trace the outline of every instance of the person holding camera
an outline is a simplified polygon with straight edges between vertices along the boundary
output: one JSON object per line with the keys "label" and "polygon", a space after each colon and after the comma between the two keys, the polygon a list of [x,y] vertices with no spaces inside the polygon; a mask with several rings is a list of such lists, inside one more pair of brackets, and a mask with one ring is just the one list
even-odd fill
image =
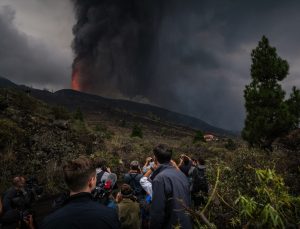
{"label": "person holding camera", "polygon": [[42,224],[42,229],[63,229],[67,228],[70,229],[74,228],[79,229],[91,228],[96,229],[116,229],[120,228],[120,225],[116,211],[105,206],[93,200],[91,193],[96,187],[96,169],[90,160],[85,157],[81,157],[67,162],[63,167],[64,180],[70,191],[70,196],[65,205],[45,218]]}
{"label": "person holding camera", "polygon": [[143,169],[143,174],[145,174],[152,166],[153,168],[154,162],[154,161],[152,157],[148,157],[147,156],[146,161],[144,165],[142,171]]}
{"label": "person holding camera", "polygon": [[0,221],[3,229],[7,228],[22,228],[20,229],[34,228],[31,212],[30,213],[31,204],[30,197],[28,193],[25,188],[26,184],[25,178],[21,176],[16,176],[18,177],[13,178],[12,185],[4,194],[2,200],[2,215]]}

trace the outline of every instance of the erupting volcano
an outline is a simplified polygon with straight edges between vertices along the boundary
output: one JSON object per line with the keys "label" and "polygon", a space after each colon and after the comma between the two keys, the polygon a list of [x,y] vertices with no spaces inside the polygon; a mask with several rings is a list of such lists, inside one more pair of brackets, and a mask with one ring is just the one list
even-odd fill
{"label": "erupting volcano", "polygon": [[79,75],[79,71],[75,69],[74,71],[73,69],[72,78],[72,85],[71,85],[73,90],[81,91],[80,90]]}
{"label": "erupting volcano", "polygon": [[75,58],[73,63],[72,86],[73,89],[111,97],[122,96],[131,98],[140,95],[144,97],[151,98],[149,87],[155,79],[155,69],[153,65],[153,53],[156,48],[157,39],[162,9],[162,4],[160,0],[151,0],[153,1],[140,0],[126,1],[122,0],[112,1],[102,0],[94,1],[74,0],[77,23],[73,27],[74,38],[73,47]]}

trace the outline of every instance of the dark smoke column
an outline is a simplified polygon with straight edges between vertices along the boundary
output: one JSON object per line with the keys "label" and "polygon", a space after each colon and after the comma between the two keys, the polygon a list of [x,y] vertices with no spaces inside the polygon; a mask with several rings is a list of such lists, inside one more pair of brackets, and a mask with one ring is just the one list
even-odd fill
{"label": "dark smoke column", "polygon": [[75,58],[73,63],[72,88],[78,90],[96,94],[114,97],[133,97],[137,95],[143,95],[147,97],[147,91],[151,85],[151,78],[155,70],[153,62],[153,53],[156,48],[158,32],[161,19],[163,5],[161,0],[71,0],[74,4],[77,22],[73,28],[74,38],[72,46],[75,54]]}

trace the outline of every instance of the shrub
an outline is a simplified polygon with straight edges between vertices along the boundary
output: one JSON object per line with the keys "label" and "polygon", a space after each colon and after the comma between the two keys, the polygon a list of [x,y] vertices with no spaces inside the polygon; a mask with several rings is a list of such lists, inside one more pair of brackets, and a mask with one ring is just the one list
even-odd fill
{"label": "shrub", "polygon": [[297,212],[299,211],[300,207],[300,198],[289,195],[288,191],[284,184],[283,178],[277,175],[274,170],[270,169],[264,170],[260,169],[255,170],[256,174],[259,184],[255,188],[256,195],[250,196],[240,194],[236,201],[237,206],[238,204],[241,226],[251,225],[256,227],[269,228],[287,228],[285,227],[292,224],[296,227],[299,222],[300,218]]}
{"label": "shrub", "polygon": [[6,119],[0,119],[0,148],[4,148],[12,145],[18,141],[19,141],[22,136],[24,131],[20,128],[18,127],[16,123],[10,120]]}
{"label": "shrub", "polygon": [[204,138],[203,132],[199,130],[200,131],[197,131],[195,136],[193,142],[194,143],[201,141],[205,142],[203,141],[205,141]]}
{"label": "shrub", "polygon": [[140,125],[135,124],[132,129],[131,137],[136,137],[143,138],[143,134],[142,129]]}
{"label": "shrub", "polygon": [[75,120],[84,121],[84,117],[82,112],[80,108],[78,108],[74,114],[74,118]]}
{"label": "shrub", "polygon": [[229,150],[233,150],[237,149],[237,145],[233,140],[229,138],[227,141],[226,145],[225,143],[225,148]]}

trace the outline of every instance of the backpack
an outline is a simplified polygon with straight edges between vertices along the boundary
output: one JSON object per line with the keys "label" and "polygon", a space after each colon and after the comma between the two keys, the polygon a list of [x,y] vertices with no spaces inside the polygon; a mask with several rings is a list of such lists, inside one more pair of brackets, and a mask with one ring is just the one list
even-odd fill
{"label": "backpack", "polygon": [[207,194],[208,192],[208,186],[207,179],[205,173],[205,168],[194,167],[190,168],[192,169],[191,180],[192,180],[191,189],[191,193],[197,193],[201,191],[202,192]]}
{"label": "backpack", "polygon": [[145,194],[145,192],[140,184],[140,179],[141,179],[143,175],[141,174],[128,174],[128,176],[129,180],[126,180],[126,183],[130,185],[133,190],[133,194],[137,197],[141,197],[140,196]]}

